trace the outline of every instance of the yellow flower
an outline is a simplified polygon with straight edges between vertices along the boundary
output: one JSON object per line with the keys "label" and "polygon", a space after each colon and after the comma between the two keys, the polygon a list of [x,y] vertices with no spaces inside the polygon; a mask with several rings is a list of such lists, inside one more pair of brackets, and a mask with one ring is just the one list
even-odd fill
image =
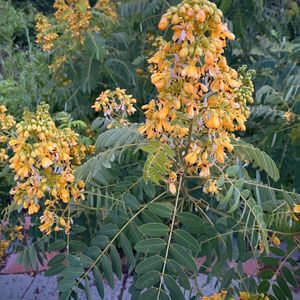
{"label": "yellow flower", "polygon": [[300,205],[295,205],[293,209],[294,212],[296,213],[300,213]]}
{"label": "yellow flower", "polygon": [[186,162],[187,163],[190,165],[194,165],[196,163],[197,159],[197,153],[192,151],[193,152],[188,153],[185,157],[184,159]]}

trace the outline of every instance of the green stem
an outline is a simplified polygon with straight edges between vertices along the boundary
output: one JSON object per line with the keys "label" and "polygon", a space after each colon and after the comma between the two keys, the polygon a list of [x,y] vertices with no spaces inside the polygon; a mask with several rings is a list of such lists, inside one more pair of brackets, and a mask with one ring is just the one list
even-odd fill
{"label": "green stem", "polygon": [[175,205],[173,213],[171,225],[170,232],[167,244],[166,253],[164,259],[163,267],[161,275],[160,283],[157,296],[157,300],[159,300],[163,282],[163,277],[165,273],[167,261],[171,243],[174,227],[177,210],[179,199],[181,189],[182,181],[182,175],[181,175],[179,180],[179,184],[176,198]]}

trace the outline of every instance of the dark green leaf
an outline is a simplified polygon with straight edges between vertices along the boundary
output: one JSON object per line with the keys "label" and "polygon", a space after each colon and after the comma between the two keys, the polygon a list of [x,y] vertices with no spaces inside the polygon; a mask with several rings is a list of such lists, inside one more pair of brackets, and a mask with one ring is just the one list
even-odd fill
{"label": "dark green leaf", "polygon": [[169,275],[165,274],[164,277],[164,281],[166,285],[170,292],[171,296],[172,299],[181,300],[185,300],[185,298],[180,288],[177,283],[174,279],[174,278]]}
{"label": "dark green leaf", "polygon": [[282,269],[283,274],[288,283],[289,283],[295,288],[297,288],[298,285],[293,274],[288,268],[284,266]]}
{"label": "dark green leaf", "polygon": [[147,223],[149,224],[145,224],[139,227],[140,232],[141,232],[147,236],[158,236],[158,237],[167,235],[169,230],[168,226],[165,225],[161,223]]}
{"label": "dark green leaf", "polygon": [[156,203],[149,203],[147,207],[153,213],[161,217],[164,217],[169,218],[171,215],[172,214],[172,210],[167,206],[162,204]]}
{"label": "dark green leaf", "polygon": [[48,249],[50,251],[48,252],[53,251],[58,251],[64,249],[66,246],[66,241],[63,240],[59,240],[55,242],[50,245]]}
{"label": "dark green leaf", "polygon": [[286,298],[285,294],[283,292],[280,288],[279,286],[274,284],[273,286],[272,284],[272,289],[274,293],[274,294],[277,298],[279,300],[285,300]]}
{"label": "dark green leaf", "polygon": [[81,242],[82,241],[71,240],[70,243],[70,251],[77,251],[84,252],[88,247],[85,243]]}
{"label": "dark green leaf", "polygon": [[49,267],[55,265],[55,264],[63,262],[65,259],[65,255],[60,253],[61,254],[58,254],[49,260],[48,265]]}
{"label": "dark green leaf", "polygon": [[176,261],[172,259],[168,259],[167,264],[167,268],[168,274],[175,275],[179,276],[178,277],[178,280],[180,284],[184,289],[189,290],[191,289],[190,282],[188,277],[181,267]]}
{"label": "dark green leaf", "polygon": [[136,272],[139,273],[146,273],[152,270],[155,270],[160,271],[163,265],[163,259],[161,256],[155,255],[150,257],[149,257],[141,262],[136,266]]}
{"label": "dark green leaf", "polygon": [[112,267],[115,273],[120,280],[122,276],[122,263],[118,252],[114,245],[111,245],[110,250],[110,254],[112,263]]}
{"label": "dark green leaf", "polygon": [[92,245],[99,247],[100,249],[104,249],[107,245],[109,242],[108,238],[106,238],[108,237],[103,235],[99,235],[95,237],[94,237],[91,242],[91,246]]}
{"label": "dark green leaf", "polygon": [[192,235],[185,231],[180,229],[178,229],[174,231],[174,238],[176,242],[177,243],[186,248],[195,251],[200,251],[200,246],[198,242]]}
{"label": "dark green leaf", "polygon": [[175,244],[172,244],[170,248],[170,252],[173,258],[180,264],[190,270],[197,272],[198,269],[196,263],[194,259],[184,248],[179,245]]}
{"label": "dark green leaf", "polygon": [[113,272],[112,268],[111,263],[107,256],[104,255],[101,259],[100,261],[101,265],[104,275],[108,282],[109,286],[113,289],[114,287]]}
{"label": "dark green leaf", "polygon": [[265,280],[261,281],[257,289],[259,293],[267,294],[269,290],[270,286],[270,285],[269,281]]}
{"label": "dark green leaf", "polygon": [[93,270],[93,274],[95,281],[96,286],[98,293],[101,298],[104,298],[104,288],[102,276],[98,267],[96,266],[94,266]]}
{"label": "dark green leaf", "polygon": [[134,211],[138,210],[139,208],[139,202],[137,198],[131,194],[130,193],[126,193],[123,197],[124,201],[128,207]]}
{"label": "dark green leaf", "polygon": [[160,281],[160,273],[154,270],[153,270],[149,272],[145,274],[144,274],[138,278],[135,284],[136,287],[140,289],[147,288],[149,288],[154,285]]}
{"label": "dark green leaf", "polygon": [[202,219],[194,214],[186,212],[180,212],[182,213],[178,213],[177,216],[178,219],[182,224],[195,227],[201,227],[204,223]]}
{"label": "dark green leaf", "polygon": [[63,278],[65,279],[61,279],[58,283],[58,288],[60,292],[64,292],[69,290],[73,288],[75,284],[75,279],[69,279]]}
{"label": "dark green leaf", "polygon": [[79,277],[84,273],[84,269],[81,267],[69,266],[65,266],[67,267],[63,270],[62,275],[66,278],[70,279],[74,279]]}
{"label": "dark green leaf", "polygon": [[135,266],[135,261],[134,257],[130,243],[124,234],[125,233],[121,233],[120,238],[120,244],[125,255],[127,257],[128,261],[131,266]]}
{"label": "dark green leaf", "polygon": [[293,300],[293,296],[291,290],[284,279],[282,277],[278,277],[277,280],[277,282],[279,286],[288,299]]}
{"label": "dark green leaf", "polygon": [[149,239],[140,241],[135,245],[135,249],[140,252],[146,253],[150,252],[157,252],[165,248],[166,247],[166,243],[164,240],[157,238],[151,238]]}
{"label": "dark green leaf", "polygon": [[62,263],[58,263],[53,265],[43,274],[46,276],[52,276],[56,275],[60,273],[64,270],[66,266]]}

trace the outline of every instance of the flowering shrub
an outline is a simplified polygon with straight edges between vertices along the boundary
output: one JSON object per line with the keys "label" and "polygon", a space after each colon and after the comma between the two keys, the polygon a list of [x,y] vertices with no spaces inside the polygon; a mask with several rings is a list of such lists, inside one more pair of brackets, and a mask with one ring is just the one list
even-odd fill
{"label": "flowering shrub", "polygon": [[[91,299],[91,273],[100,297],[104,298],[103,277],[111,288],[115,287],[114,275],[120,279],[132,276],[130,291],[133,299],[226,299],[230,297],[244,299],[272,299],[274,293],[279,300],[282,294],[292,299],[291,288],[297,286],[296,277],[286,265],[297,266],[291,255],[299,248],[298,233],[299,195],[269,185],[269,178],[276,182],[280,175],[274,161],[264,152],[239,139],[250,113],[248,105],[254,103],[252,78],[255,74],[244,66],[234,69],[228,66],[224,52],[228,42],[235,38],[223,21],[222,12],[209,0],[184,0],[176,6],[170,7],[160,20],[158,28],[165,32],[164,38],[157,38],[154,43],[156,50],[149,59],[151,79],[158,95],[142,107],[145,117],[145,123],[134,123],[140,102],[121,88],[102,91],[92,107],[99,114],[90,127],[99,134],[94,147],[83,146],[77,133],[67,126],[58,127],[50,116],[48,104],[38,105],[36,113],[25,111],[22,121],[15,126],[13,119],[2,110],[1,125],[9,138],[3,137],[4,149],[2,156],[4,162],[8,160],[15,176],[16,185],[12,190],[13,201],[8,210],[19,215],[32,215],[32,241],[19,247],[18,261],[32,268],[46,251],[59,251],[49,262],[45,276],[58,275],[58,287],[61,299],[77,298],[77,288],[85,288],[87,299]],[[55,1],[55,18],[60,27],[56,27],[40,15],[37,25],[37,40],[47,51],[55,49],[66,38],[80,48],[94,29],[93,9],[100,9],[112,18],[116,17],[106,1],[98,1],[95,7],[91,8],[88,1]],[[203,274],[208,282],[215,282],[217,293],[205,296],[198,274]],[[243,265],[251,259],[259,261],[253,275],[258,276],[257,280],[245,272]],[[0,255],[9,246],[7,238],[0,246]],[[86,154],[95,150],[94,155],[86,160]],[[286,246],[285,252],[280,247],[284,242]]]}

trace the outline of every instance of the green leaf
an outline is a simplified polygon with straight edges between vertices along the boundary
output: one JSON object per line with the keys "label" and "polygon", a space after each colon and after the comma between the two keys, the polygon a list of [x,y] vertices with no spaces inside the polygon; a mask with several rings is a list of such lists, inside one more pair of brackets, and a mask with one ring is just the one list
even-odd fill
{"label": "green leaf", "polygon": [[107,237],[108,236],[101,235],[97,235],[99,236],[94,237],[91,242],[91,246],[92,245],[99,247],[101,249],[103,249],[108,245],[109,241]]}
{"label": "green leaf", "polygon": [[65,254],[62,254],[60,253],[58,254],[49,260],[48,265],[49,267],[62,262],[65,260]]}
{"label": "green leaf", "polygon": [[259,293],[268,294],[268,293],[270,286],[270,282],[266,280],[262,280],[264,281],[261,281],[257,289]]}
{"label": "green leaf", "polygon": [[158,237],[167,235],[169,230],[169,227],[161,223],[147,223],[149,224],[145,224],[139,227],[139,231],[146,235],[147,236],[156,236]]}
{"label": "green leaf", "polygon": [[112,268],[111,263],[108,257],[104,255],[101,259],[100,262],[104,275],[108,282],[109,286],[113,289],[114,287],[113,272]]}
{"label": "green leaf", "polygon": [[85,284],[84,289],[85,287],[85,292],[87,300],[91,300],[92,299],[92,295],[89,281],[86,275],[85,280]]}
{"label": "green leaf", "polygon": [[295,288],[297,288],[298,285],[293,274],[288,268],[284,266],[282,269],[283,274],[288,283],[289,283]]}
{"label": "green leaf", "polygon": [[279,286],[274,284],[273,286],[272,284],[272,289],[274,293],[274,294],[277,298],[279,300],[285,300],[286,298],[285,294],[283,292],[280,288]]}
{"label": "green leaf", "polygon": [[149,203],[147,207],[153,213],[161,217],[164,217],[169,218],[171,215],[172,214],[172,210],[167,206],[162,204],[156,203]]}
{"label": "green leaf", "polygon": [[70,279],[74,279],[79,277],[84,273],[84,269],[82,267],[76,266],[78,267],[72,266],[65,266],[67,267],[63,270],[62,275],[66,278]]}
{"label": "green leaf", "polygon": [[135,245],[135,249],[140,252],[146,253],[150,252],[157,252],[165,248],[166,247],[166,243],[164,240],[157,238],[151,238],[149,239],[140,241]]}
{"label": "green leaf", "polygon": [[288,299],[293,300],[293,296],[291,292],[291,290],[284,279],[282,277],[278,277],[277,280],[277,282],[279,286]]}
{"label": "green leaf", "polygon": [[29,249],[29,257],[30,263],[32,267],[33,270],[37,270],[38,266],[37,261],[37,254],[36,250],[34,246],[31,246]]}
{"label": "green leaf", "polygon": [[[151,288],[149,289],[148,289],[140,295],[139,300],[152,300],[157,299],[159,291],[158,292],[158,288]],[[160,300],[168,300],[170,299],[166,293],[162,290],[160,292]]]}
{"label": "green leaf", "polygon": [[95,281],[96,286],[98,293],[101,298],[104,298],[104,288],[102,276],[98,267],[96,266],[94,266],[93,269],[93,274]]}
{"label": "green leaf", "polygon": [[274,247],[270,246],[270,252],[278,256],[285,257],[286,253],[281,249],[277,247]]}
{"label": "green leaf", "polygon": [[267,280],[272,278],[274,274],[274,271],[267,269],[269,270],[265,270],[261,272],[260,271],[259,277],[262,279]]}
{"label": "green leaf", "polygon": [[94,261],[88,256],[81,254],[79,257],[79,259],[83,267],[86,268],[91,267],[89,266],[93,265]]}
{"label": "green leaf", "polygon": [[174,279],[174,278],[169,275],[165,274],[164,277],[164,281],[166,285],[170,292],[171,296],[172,299],[181,300],[185,300],[185,298],[180,288],[177,283]]}
{"label": "green leaf", "polygon": [[86,227],[75,224],[73,225],[72,226],[72,231],[73,231],[77,233],[82,233],[88,229]]}
{"label": "green leaf", "polygon": [[230,284],[231,284],[234,274],[234,270],[232,267],[225,275],[222,282],[221,283],[220,291],[222,289],[227,289]]}
{"label": "green leaf", "polygon": [[149,288],[154,285],[158,283],[160,280],[160,273],[157,271],[153,270],[149,272],[140,276],[139,277],[136,282],[135,285],[136,287],[140,289]]}
{"label": "green leaf", "polygon": [[262,257],[261,260],[264,264],[271,266],[275,266],[274,267],[278,266],[279,262],[279,260],[275,258],[266,256],[264,257]]}
{"label": "green leaf", "polygon": [[131,194],[130,193],[126,193],[123,197],[123,199],[127,206],[134,211],[138,210],[139,208],[139,202],[137,198]]}
{"label": "green leaf", "polygon": [[237,174],[238,174],[239,170],[239,166],[237,165],[233,165],[235,166],[231,166],[226,169],[226,174],[229,176],[233,176]]}
{"label": "green leaf", "polygon": [[256,148],[252,145],[240,140],[235,140],[233,144],[235,154],[241,159],[245,161],[251,161],[254,163],[254,167],[258,167],[263,170],[276,182],[279,178],[279,172],[278,168],[275,163],[265,152],[260,150],[261,149]]}
{"label": "green leaf", "polygon": [[65,269],[65,267],[67,266],[62,263],[58,263],[53,265],[44,273],[44,276],[52,276],[56,275],[60,273]]}
{"label": "green leaf", "polygon": [[180,245],[188,249],[190,249],[194,251],[200,251],[200,246],[197,240],[189,233],[183,230],[179,229],[178,229],[174,231],[174,240]]}
{"label": "green leaf", "polygon": [[112,263],[112,267],[119,280],[122,278],[122,263],[118,252],[114,245],[111,245],[110,248],[110,254]]}
{"label": "green leaf", "polygon": [[68,279],[65,278],[61,279],[58,283],[58,290],[61,292],[69,291],[71,289],[75,286],[75,279]]}
{"label": "green leaf", "polygon": [[148,153],[147,159],[144,166],[144,180],[146,181],[150,180],[156,184],[159,184],[160,181],[164,181],[164,177],[168,174],[168,166],[170,161],[175,155],[174,151],[170,147],[169,145],[156,141],[147,141],[148,144],[140,146],[142,150]]}
{"label": "green leaf", "polygon": [[70,242],[70,250],[73,251],[78,251],[83,252],[89,247],[84,243],[80,241],[72,240]]}
{"label": "green leaf", "polygon": [[224,206],[225,208],[231,198],[233,194],[234,188],[234,186],[230,186],[230,187],[227,192],[225,196],[222,198],[221,196],[219,200],[220,204]]}
{"label": "green leaf", "polygon": [[194,259],[184,248],[179,245],[175,244],[172,244],[170,248],[170,252],[173,258],[180,264],[190,270],[197,272],[198,270],[196,263]]}
{"label": "green leaf", "polygon": [[130,144],[135,143],[144,139],[142,135],[137,131],[137,129],[139,125],[137,124],[132,124],[134,125],[110,129],[100,134],[96,142],[96,147],[99,148],[110,148],[117,145],[120,146],[126,145]]}
{"label": "green leaf", "polygon": [[64,249],[66,246],[66,241],[63,240],[59,240],[55,242],[51,244],[50,243],[49,249],[48,247],[49,252],[54,251],[58,251]]}
{"label": "green leaf", "polygon": [[118,228],[113,224],[110,223],[108,224],[101,225],[100,230],[99,234],[100,233],[102,235],[110,237],[114,237],[117,233],[118,232]]}
{"label": "green leaf", "polygon": [[163,265],[163,259],[161,256],[155,255],[149,257],[138,264],[135,269],[137,273],[146,273],[152,270],[160,271]]}
{"label": "green leaf", "polygon": [[177,214],[177,217],[180,222],[185,225],[195,227],[202,227],[202,226],[204,223],[202,219],[194,214],[187,212],[182,212]]}
{"label": "green leaf", "polygon": [[175,275],[179,276],[178,277],[178,280],[180,284],[184,289],[189,290],[191,289],[190,282],[188,277],[181,267],[176,261],[172,259],[168,259],[167,264],[167,268],[168,274]]}
{"label": "green leaf", "polygon": [[227,236],[226,241],[226,250],[228,257],[228,258],[231,262],[233,255],[233,251],[232,238],[231,236]]}
{"label": "green leaf", "polygon": [[92,259],[96,259],[101,253],[101,252],[100,248],[99,248],[95,246],[91,246],[85,251],[85,255],[89,256]]}
{"label": "green leaf", "polygon": [[127,238],[124,234],[125,233],[121,233],[120,238],[120,244],[124,253],[127,258],[130,265],[134,267],[135,265],[135,259],[132,250],[131,246]]}

